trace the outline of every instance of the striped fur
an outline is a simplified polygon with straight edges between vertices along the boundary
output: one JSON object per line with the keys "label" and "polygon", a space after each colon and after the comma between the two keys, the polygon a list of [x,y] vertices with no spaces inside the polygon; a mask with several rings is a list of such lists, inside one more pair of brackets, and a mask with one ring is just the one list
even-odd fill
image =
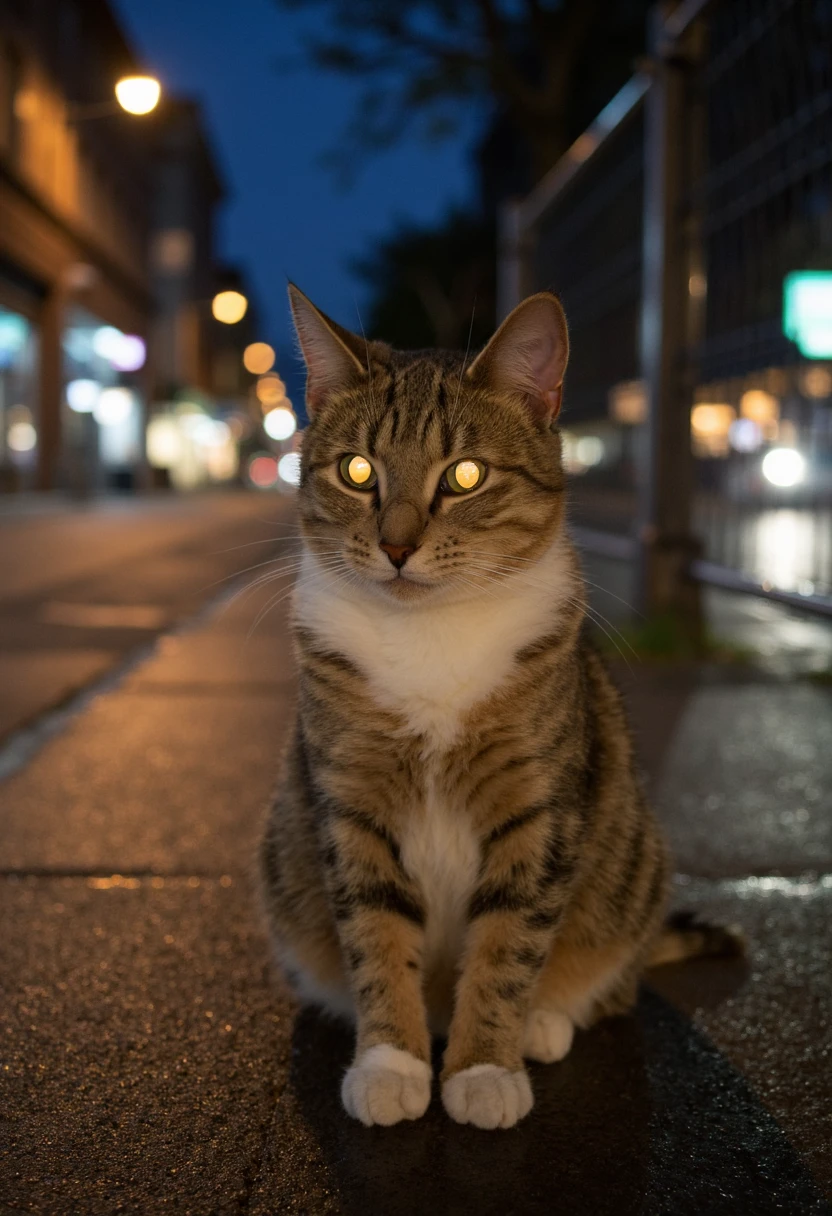
{"label": "striped fur", "polygon": [[[631,1007],[639,975],[658,946],[667,892],[666,848],[635,776],[631,742],[620,699],[586,634],[583,583],[565,532],[560,438],[551,418],[559,402],[559,307],[550,296],[539,306],[554,316],[552,344],[514,391],[500,333],[469,370],[460,356],[436,352],[404,354],[362,341],[335,326],[298,295],[293,302],[308,363],[313,420],[305,436],[299,505],[306,558],[295,592],[294,637],[300,680],[296,730],[261,852],[264,894],[277,951],[300,996],[355,1018],[356,1058],[342,1088],[346,1108],[368,1124],[418,1117],[429,1102],[430,1033],[447,1033],[442,1095],[451,1117],[486,1127],[509,1126],[532,1106],[522,1058],[558,1059],[568,1050],[574,1029]],[[489,468],[483,487],[457,500],[437,495],[438,478],[453,459],[476,457]],[[343,454],[361,453],[375,464],[379,486],[370,493],[348,489],[337,472]],[[378,544],[392,532],[415,551],[398,572]],[[540,402],[529,402],[531,374],[540,378]],[[510,333],[524,338],[522,316]]]}

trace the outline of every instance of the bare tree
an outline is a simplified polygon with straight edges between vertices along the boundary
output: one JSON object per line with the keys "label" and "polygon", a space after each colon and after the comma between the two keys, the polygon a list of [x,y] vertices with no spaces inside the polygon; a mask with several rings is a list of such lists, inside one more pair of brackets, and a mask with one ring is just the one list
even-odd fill
{"label": "bare tree", "polygon": [[598,0],[276,0],[283,8],[317,11],[318,29],[308,35],[306,50],[316,65],[361,79],[364,87],[339,149],[342,163],[371,148],[388,146],[414,125],[430,136],[440,136],[456,128],[462,100],[485,102],[507,114],[526,148],[534,177],[539,179],[569,145],[571,96],[584,69],[604,60],[616,45],[641,40],[646,0],[623,0],[601,5]]}

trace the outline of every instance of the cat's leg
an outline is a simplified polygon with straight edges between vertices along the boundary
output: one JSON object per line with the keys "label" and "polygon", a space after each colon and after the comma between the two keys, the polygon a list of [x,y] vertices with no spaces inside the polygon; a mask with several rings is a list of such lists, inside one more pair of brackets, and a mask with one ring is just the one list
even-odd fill
{"label": "cat's leg", "polygon": [[607,854],[618,868],[609,876],[596,868],[592,882],[575,891],[543,968],[530,1005],[523,1051],[524,1057],[542,1062],[561,1060],[570,1050],[575,1028],[587,1028],[601,1017],[628,1012],[636,1002],[638,981],[662,917],[668,867],[662,843],[648,819],[632,832],[628,862],[623,867],[615,854]]}
{"label": "cat's leg", "polygon": [[372,832],[367,818],[351,813],[338,814],[337,809],[331,816],[331,847],[324,849],[327,878],[348,981],[356,1013],[357,1038],[355,1056],[342,1084],[342,1100],[348,1113],[367,1125],[388,1125],[422,1116],[429,1105],[431,1088],[430,1043],[422,984],[424,910],[419,893],[402,868],[395,844],[381,831]]}
{"label": "cat's leg", "polygon": [[534,807],[516,812],[497,829],[486,843],[480,880],[469,907],[469,924],[442,1075],[442,1098],[447,1112],[457,1121],[485,1128],[510,1127],[529,1112],[534,1101],[521,1050],[529,1004],[566,903],[571,866],[566,847],[555,858],[547,846],[548,824]]}
{"label": "cat's leg", "polygon": [[617,943],[591,948],[573,945],[565,934],[556,939],[542,972],[531,1002],[524,1033],[523,1054],[526,1059],[549,1063],[563,1059],[571,1049],[575,1028],[589,1026],[603,1008],[605,1012],[625,1012],[635,1001],[636,981],[633,959],[635,948],[633,943]]}

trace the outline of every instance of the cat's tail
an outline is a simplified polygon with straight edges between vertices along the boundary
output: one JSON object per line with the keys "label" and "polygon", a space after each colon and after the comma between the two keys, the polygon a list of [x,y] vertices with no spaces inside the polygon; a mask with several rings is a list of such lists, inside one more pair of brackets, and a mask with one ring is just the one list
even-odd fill
{"label": "cat's tail", "polygon": [[659,935],[648,958],[648,966],[656,966],[698,957],[743,957],[746,952],[746,939],[741,929],[737,926],[716,925],[699,918],[694,912],[682,911],[670,915]]}

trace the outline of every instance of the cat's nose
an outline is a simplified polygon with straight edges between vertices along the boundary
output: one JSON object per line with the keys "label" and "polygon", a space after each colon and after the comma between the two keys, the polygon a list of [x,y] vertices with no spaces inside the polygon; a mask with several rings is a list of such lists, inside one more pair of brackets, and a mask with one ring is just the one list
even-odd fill
{"label": "cat's nose", "polygon": [[379,546],[387,555],[392,564],[398,569],[402,568],[410,555],[416,551],[416,547],[412,547],[392,544],[381,541]]}

